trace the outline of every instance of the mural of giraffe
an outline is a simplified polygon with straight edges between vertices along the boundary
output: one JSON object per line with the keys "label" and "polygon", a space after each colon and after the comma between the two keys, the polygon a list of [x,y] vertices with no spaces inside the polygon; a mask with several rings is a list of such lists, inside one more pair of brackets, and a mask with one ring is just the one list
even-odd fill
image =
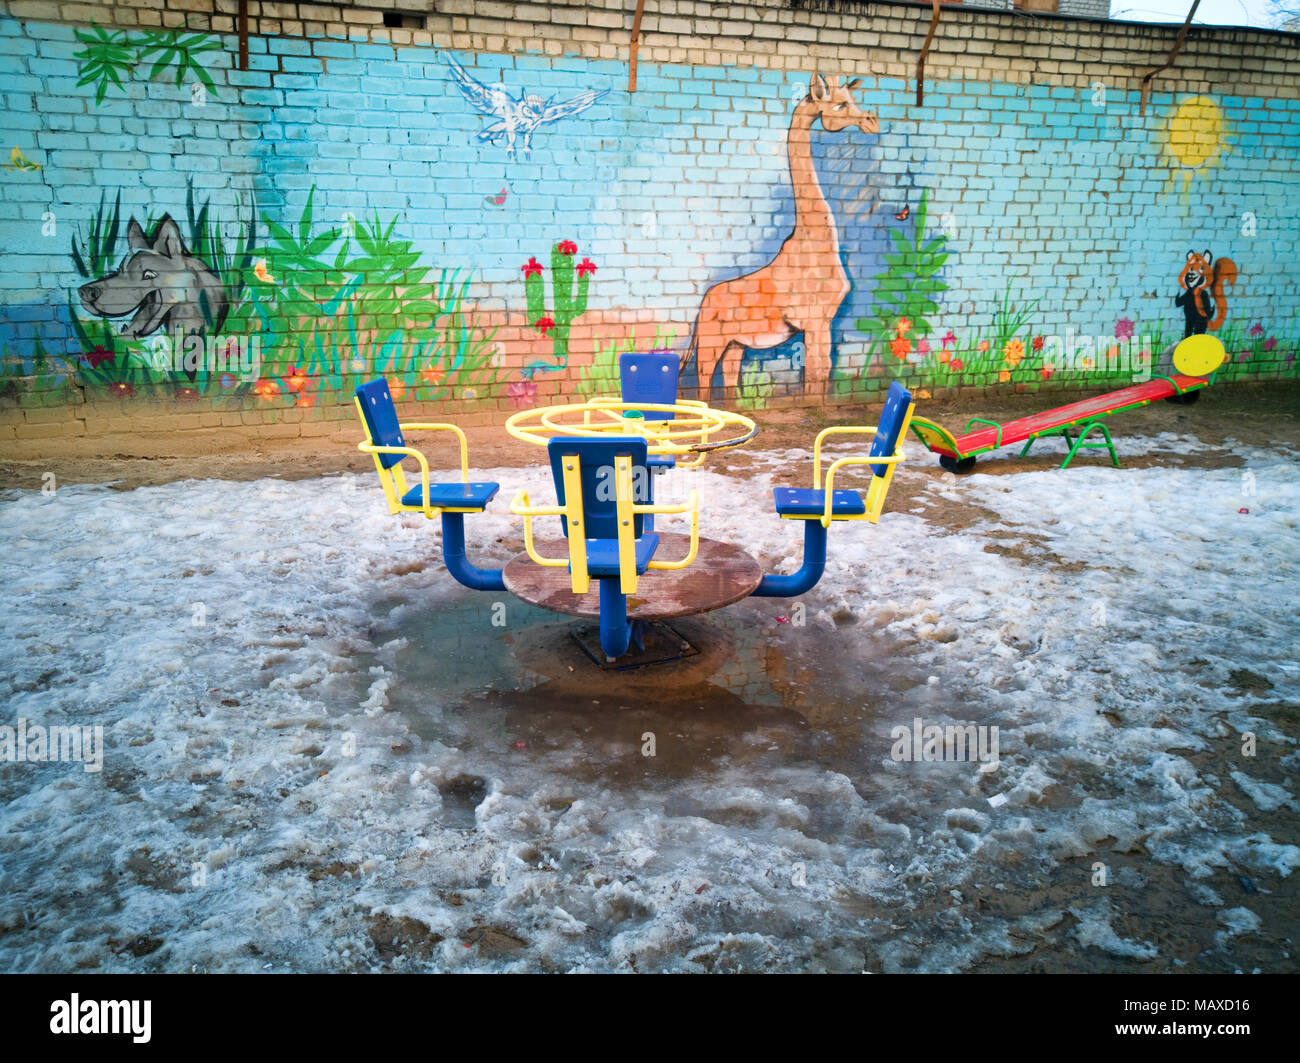
{"label": "mural of giraffe", "polygon": [[754,272],[713,285],[705,293],[697,316],[686,362],[696,357],[701,395],[707,392],[720,358],[723,362],[723,388],[737,386],[744,349],[773,349],[802,332],[805,350],[804,390],[824,393],[831,373],[831,323],[851,286],[842,264],[835,222],[818,180],[811,153],[811,128],[818,119],[826,131],[839,132],[853,125],[869,135],[880,132],[876,113],[860,109],[852,94],[860,78],[840,86],[838,78],[812,74],[808,95],[796,106],[786,140],[796,216],[794,228],[770,263]]}

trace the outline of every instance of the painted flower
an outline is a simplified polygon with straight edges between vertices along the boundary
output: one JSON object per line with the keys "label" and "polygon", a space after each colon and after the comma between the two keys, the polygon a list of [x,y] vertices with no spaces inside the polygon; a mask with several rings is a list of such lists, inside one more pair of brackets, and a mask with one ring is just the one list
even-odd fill
{"label": "painted flower", "polygon": [[529,379],[510,381],[507,387],[507,395],[516,406],[524,407],[532,404],[536,400],[538,391],[537,385]]}
{"label": "painted flower", "polygon": [[535,257],[530,257],[529,261],[521,268],[525,278],[535,274],[540,276],[543,271],[542,265],[536,261]]}
{"label": "painted flower", "polygon": [[911,344],[905,337],[899,336],[890,343],[890,348],[892,353],[901,360],[905,360],[911,349]]}
{"label": "painted flower", "polygon": [[445,379],[445,373],[442,369],[435,367],[430,367],[422,374],[425,381],[432,385],[441,385]]}
{"label": "painted flower", "polygon": [[220,387],[224,390],[228,389],[234,386],[236,382],[235,377],[229,373],[225,373],[220,376],[219,381]]}
{"label": "painted flower", "polygon": [[591,262],[589,258],[585,257],[576,267],[578,276],[582,276],[587,273],[594,274],[597,269],[596,265]]}
{"label": "painted flower", "polygon": [[1006,369],[1000,371],[998,376],[999,382],[1008,382],[1011,378],[1011,372]]}
{"label": "painted flower", "polygon": [[901,318],[897,323],[895,327],[897,336],[902,337],[912,328],[912,322],[906,318]]}
{"label": "painted flower", "polygon": [[1040,370],[1040,374],[1044,380],[1050,380],[1055,371],[1053,366],[1045,363]]}
{"label": "painted flower", "polygon": [[252,390],[253,394],[265,400],[273,399],[279,392],[279,386],[275,381],[265,378],[261,378],[255,383]]}
{"label": "painted flower", "polygon": [[990,347],[990,341],[986,340],[982,340],[978,345],[979,352],[984,353],[988,351]]}
{"label": "painted flower", "polygon": [[957,338],[954,332],[950,329],[945,335],[942,340],[944,347],[950,348],[956,344]]}
{"label": "painted flower", "polygon": [[1275,337],[1271,337],[1266,339],[1263,345],[1263,349],[1266,351],[1271,351],[1275,349],[1277,345],[1277,340]]}
{"label": "painted flower", "polygon": [[106,347],[99,345],[89,352],[82,355],[89,363],[92,369],[98,368],[102,364],[106,362],[111,365],[115,360],[115,354]]}
{"label": "painted flower", "polygon": [[1025,355],[1025,350],[1023,342],[1018,339],[1013,338],[1004,345],[1003,352],[1005,358],[1008,364],[1012,367],[1016,367]]}
{"label": "painted flower", "polygon": [[1118,345],[1111,345],[1106,352],[1106,357],[1108,361],[1119,359],[1120,350]]}
{"label": "painted flower", "polygon": [[298,395],[294,403],[295,407],[307,408],[314,405],[314,397],[305,392]]}
{"label": "painted flower", "polygon": [[1114,336],[1118,339],[1128,339],[1133,336],[1136,322],[1126,317],[1118,320],[1116,324]]}
{"label": "painted flower", "polygon": [[1237,360],[1240,364],[1249,361],[1252,352],[1244,349],[1238,352]]}
{"label": "painted flower", "polygon": [[557,249],[561,255],[570,256],[575,254],[578,248],[574,242],[568,240],[564,240],[557,245]]}
{"label": "painted flower", "polygon": [[928,354],[931,349],[930,345],[926,339],[920,339],[917,343],[917,350],[919,354],[924,355]]}
{"label": "painted flower", "polygon": [[135,389],[129,382],[118,381],[109,385],[108,389],[108,393],[113,396],[119,398],[135,397]]}
{"label": "painted flower", "polygon": [[1041,351],[1044,345],[1045,339],[1041,334],[1033,338],[1032,343],[1032,350],[1036,353]]}
{"label": "painted flower", "polygon": [[406,390],[406,385],[401,379],[389,381],[389,388],[391,396],[395,400],[403,398]]}
{"label": "painted flower", "polygon": [[1249,335],[1253,338],[1261,337],[1265,331],[1261,323],[1257,323],[1253,325],[1249,331]]}
{"label": "painted flower", "polygon": [[310,386],[310,379],[307,374],[297,367],[291,367],[285,378],[285,387],[292,392],[303,392]]}
{"label": "painted flower", "polygon": [[548,335],[556,326],[554,320],[548,316],[543,316],[534,323],[534,327],[540,331],[544,335]]}
{"label": "painted flower", "polygon": [[180,386],[175,389],[174,395],[177,400],[186,402],[198,400],[199,393],[196,388],[188,386]]}
{"label": "painted flower", "polygon": [[254,267],[253,271],[256,278],[261,282],[267,284],[272,284],[276,283],[276,279],[269,271],[265,257],[258,260]]}
{"label": "painted flower", "polygon": [[961,372],[964,368],[963,360],[954,358],[949,364],[950,369],[956,372]]}
{"label": "painted flower", "polygon": [[940,350],[938,357],[941,364],[948,364],[952,358],[952,351],[945,347]]}
{"label": "painted flower", "polygon": [[467,400],[475,400],[479,397],[476,388],[465,388],[462,392],[462,399]]}
{"label": "painted flower", "polygon": [[350,360],[349,366],[352,372],[357,373],[363,373],[366,369],[366,365],[365,360],[359,357],[355,357]]}
{"label": "painted flower", "polygon": [[1085,357],[1080,361],[1081,368],[1085,370],[1091,370],[1093,367],[1093,359],[1090,357]]}

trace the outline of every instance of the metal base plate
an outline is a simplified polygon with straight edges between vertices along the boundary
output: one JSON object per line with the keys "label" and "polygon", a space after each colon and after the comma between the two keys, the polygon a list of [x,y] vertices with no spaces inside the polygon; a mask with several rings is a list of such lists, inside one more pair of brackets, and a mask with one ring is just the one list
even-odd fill
{"label": "metal base plate", "polygon": [[643,649],[638,650],[634,641],[626,654],[612,661],[607,661],[600,644],[599,626],[595,624],[579,624],[570,629],[571,637],[593,663],[603,670],[622,671],[675,661],[698,655],[699,651],[668,623],[661,621],[640,622]]}

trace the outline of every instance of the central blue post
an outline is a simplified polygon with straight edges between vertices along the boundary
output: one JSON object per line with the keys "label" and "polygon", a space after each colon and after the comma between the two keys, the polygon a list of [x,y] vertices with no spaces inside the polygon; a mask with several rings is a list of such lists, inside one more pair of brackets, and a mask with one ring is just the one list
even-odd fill
{"label": "central blue post", "polygon": [[818,519],[807,519],[803,522],[805,526],[804,556],[802,567],[793,574],[785,575],[768,574],[764,576],[758,587],[752,592],[752,596],[771,597],[797,597],[812,589],[819,581],[824,572],[827,553],[827,530]]}
{"label": "central blue post", "polygon": [[608,659],[618,658],[627,652],[632,638],[632,627],[627,618],[626,596],[621,592],[619,577],[599,577],[600,617],[600,639],[602,650]]}
{"label": "central blue post", "polygon": [[466,555],[463,514],[444,511],[441,516],[442,528],[442,546],[444,562],[449,573],[461,584],[474,590],[485,591],[504,591],[503,570],[479,569],[468,562]]}

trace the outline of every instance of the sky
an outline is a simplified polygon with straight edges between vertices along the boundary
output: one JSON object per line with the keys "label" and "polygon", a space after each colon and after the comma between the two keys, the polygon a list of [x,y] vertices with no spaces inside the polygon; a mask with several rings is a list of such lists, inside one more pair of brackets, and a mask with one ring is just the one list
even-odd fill
{"label": "sky", "polygon": [[[1248,26],[1256,28],[1275,28],[1277,24],[1274,0],[1201,0],[1193,24]],[[1136,21],[1182,23],[1191,5],[1191,0],[1111,0],[1111,18]],[[1300,0],[1286,0],[1286,6],[1300,9]]]}

